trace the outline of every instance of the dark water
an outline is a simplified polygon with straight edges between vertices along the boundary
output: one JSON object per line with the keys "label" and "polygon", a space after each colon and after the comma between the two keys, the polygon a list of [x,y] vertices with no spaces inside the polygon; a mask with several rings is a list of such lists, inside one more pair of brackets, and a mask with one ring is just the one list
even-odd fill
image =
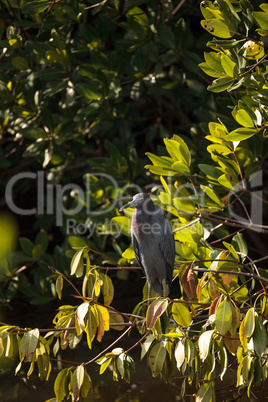
{"label": "dark water", "polygon": [[[176,400],[176,395],[179,394],[179,388],[174,387],[164,383],[160,378],[152,378],[150,371],[147,367],[146,360],[140,363],[140,346],[138,346],[136,351],[130,355],[135,359],[136,368],[136,372],[131,375],[131,384],[127,384],[123,379],[115,383],[112,378],[112,372],[109,368],[100,377],[99,372],[99,365],[95,363],[90,364],[87,369],[93,383],[95,399],[98,401],[109,402],[115,401],[120,402],[128,401],[133,402],[153,401],[158,402],[172,402]],[[15,362],[12,363],[14,367],[10,370],[1,370],[0,379],[0,402],[42,402],[54,397],[53,384],[55,378],[59,370],[55,361],[48,381],[41,381],[38,377],[37,367],[28,380],[26,374],[30,364],[25,362],[17,377],[14,376],[14,372]],[[85,342],[72,351],[68,350],[63,351],[61,355],[62,359],[85,362],[89,360],[96,355],[106,346],[108,346],[108,342],[103,341],[94,346],[94,350],[89,350]],[[134,344],[132,336],[116,346],[126,348]],[[114,331],[114,336],[117,337],[119,333]],[[136,342],[139,337],[134,337]],[[7,363],[11,361],[5,359]]]}
{"label": "dark water", "polygon": [[[131,354],[135,361],[136,367],[136,372],[131,375],[131,384],[127,384],[123,379],[115,383],[112,378],[112,372],[108,368],[104,374],[99,375],[99,366],[95,363],[90,364],[87,369],[93,383],[94,389],[94,400],[104,402],[176,402],[180,393],[180,379],[175,380],[175,385],[166,384],[160,377],[153,379],[145,361],[140,362],[140,346]],[[26,362],[16,378],[14,375],[14,367],[10,370],[0,370],[0,402],[44,402],[49,399],[54,397],[53,384],[57,374],[61,368],[54,362],[49,381],[41,381],[38,377],[37,368],[28,380],[26,374],[30,364]],[[106,339],[106,342],[98,343],[93,350],[89,350],[85,342],[73,351],[67,350],[62,353],[62,358],[74,361],[85,362],[89,360],[96,355],[108,344]],[[237,392],[233,393],[235,386],[235,373],[229,372],[223,382],[218,382],[218,389],[216,393],[217,401],[232,401],[238,396]],[[245,394],[239,401],[263,401],[268,399],[268,381],[262,388],[256,389],[252,389],[257,399],[248,398]],[[131,336],[122,343],[117,345],[126,349],[133,344],[133,337]],[[190,393],[190,388],[184,400],[190,402],[196,400]],[[87,398],[84,402],[90,401]]]}
{"label": "dark water", "polygon": [[[147,366],[146,358],[140,363],[140,344],[129,353],[135,362],[136,372],[131,375],[131,384],[127,384],[123,379],[115,383],[112,378],[112,372],[108,368],[104,374],[99,375],[99,365],[93,363],[86,367],[92,381],[94,388],[94,400],[104,402],[176,402],[180,393],[180,379],[174,379],[174,385],[167,384],[159,377],[153,378]],[[57,366],[57,362],[53,362],[49,381],[41,381],[38,377],[37,366],[28,380],[26,375],[31,363],[24,363],[18,375],[14,375],[15,368],[18,362],[5,358],[0,358],[0,402],[43,402],[54,397],[53,383],[59,371],[66,366]],[[18,305],[12,310],[12,319],[8,317],[10,309],[4,315],[1,309],[1,320],[25,327],[49,328],[55,313],[55,306],[48,310],[46,306],[37,313],[29,314],[29,307]],[[61,359],[79,362],[87,362],[103,350],[122,333],[112,330],[105,334],[102,342],[94,341],[92,350],[88,349],[86,342],[82,340],[75,350],[68,349],[61,352]],[[233,401],[238,395],[236,390],[235,394],[236,373],[228,370],[223,382],[218,382],[216,396],[216,401]],[[251,388],[257,399],[249,398],[245,395],[239,400],[244,402],[251,401],[263,401],[268,400],[268,380],[260,389]],[[125,351],[141,338],[135,328],[132,332],[113,347],[122,347]],[[131,298],[123,297],[131,304],[124,303],[125,311],[132,311],[133,306],[139,301],[135,300],[131,302]],[[192,395],[196,390],[189,389],[184,401],[194,401],[195,399]]]}

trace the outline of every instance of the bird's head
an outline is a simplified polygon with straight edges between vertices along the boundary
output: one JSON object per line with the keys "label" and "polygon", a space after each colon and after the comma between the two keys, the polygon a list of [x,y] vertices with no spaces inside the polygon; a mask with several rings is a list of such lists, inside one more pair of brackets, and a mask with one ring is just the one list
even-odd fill
{"label": "bird's head", "polygon": [[146,205],[151,203],[153,203],[152,202],[149,196],[145,193],[138,193],[133,197],[132,201],[121,207],[119,211],[122,212],[124,209],[129,208],[137,208],[142,207],[145,203]]}

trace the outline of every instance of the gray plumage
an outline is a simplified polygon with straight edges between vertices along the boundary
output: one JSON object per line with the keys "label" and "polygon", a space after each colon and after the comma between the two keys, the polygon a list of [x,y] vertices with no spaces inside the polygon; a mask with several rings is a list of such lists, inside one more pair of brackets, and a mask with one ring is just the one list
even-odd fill
{"label": "gray plumage", "polygon": [[161,295],[167,296],[171,285],[174,266],[175,254],[175,245],[173,232],[170,223],[167,218],[163,209],[153,203],[149,196],[143,193],[139,193],[134,196],[132,201],[121,208],[120,211],[131,206],[135,208],[132,218],[131,233],[133,249],[138,263],[145,275],[149,286],[149,293],[151,288]]}

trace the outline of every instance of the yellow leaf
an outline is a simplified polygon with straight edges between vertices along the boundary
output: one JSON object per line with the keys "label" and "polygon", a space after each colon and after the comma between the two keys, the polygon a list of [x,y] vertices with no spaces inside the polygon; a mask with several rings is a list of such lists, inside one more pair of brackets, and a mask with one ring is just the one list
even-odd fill
{"label": "yellow leaf", "polygon": [[104,331],[108,331],[109,329],[109,314],[107,308],[104,307],[99,305],[95,305],[98,313],[99,322],[98,326],[97,339],[99,342],[101,341],[104,334]]}

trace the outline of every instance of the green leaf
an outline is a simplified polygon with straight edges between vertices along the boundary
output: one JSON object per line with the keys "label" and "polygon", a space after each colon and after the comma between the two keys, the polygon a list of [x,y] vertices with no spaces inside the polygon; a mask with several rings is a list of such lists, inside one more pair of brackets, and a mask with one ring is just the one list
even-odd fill
{"label": "green leaf", "polygon": [[207,147],[208,152],[218,154],[224,155],[228,155],[233,151],[226,146],[219,144],[212,144]]}
{"label": "green leaf", "polygon": [[163,342],[156,342],[152,347],[149,353],[148,358],[148,364],[151,371],[153,377],[157,377],[161,372],[166,358],[166,349]]}
{"label": "green leaf", "polygon": [[75,249],[78,248],[84,247],[88,245],[87,241],[84,238],[76,236],[70,236],[69,238],[68,236],[68,241],[71,247]]}
{"label": "green leaf", "polygon": [[133,259],[135,258],[135,254],[132,246],[128,248],[122,253],[122,257],[128,259],[128,260]]}
{"label": "green leaf", "polygon": [[236,33],[235,28],[233,25],[227,22],[213,18],[213,19],[202,20],[201,22],[201,26],[211,34],[221,38],[230,38]]}
{"label": "green leaf", "polygon": [[[220,138],[220,139],[224,140],[228,132],[226,128],[223,124],[221,124],[214,122],[210,122],[209,125],[209,130],[212,137]],[[215,138],[214,139],[215,141]]]}
{"label": "green leaf", "polygon": [[225,72],[228,77],[234,77],[236,72],[238,72],[237,68],[236,63],[231,60],[231,58],[225,55],[222,55],[221,58],[221,63],[223,68]]}
{"label": "green leaf", "polygon": [[208,383],[204,383],[199,389],[196,395],[196,397],[195,401],[198,402],[209,402],[213,401],[213,400],[214,382],[209,382]]}
{"label": "green leaf", "polygon": [[19,240],[20,245],[23,252],[28,256],[32,257],[32,253],[34,246],[33,242],[27,238],[23,237],[20,237]]}
{"label": "green leaf", "polygon": [[224,174],[218,178],[218,182],[223,186],[231,190],[235,190],[235,186],[238,185],[238,180],[237,175],[229,174],[231,173],[227,173],[225,174]]}
{"label": "green leaf", "polygon": [[141,361],[142,360],[149,350],[149,348],[150,348],[152,344],[155,339],[153,334],[149,334],[151,335],[148,335],[142,345],[141,357]]}
{"label": "green leaf", "polygon": [[[219,75],[221,75],[225,73],[221,61],[221,56],[219,53],[213,52],[208,52],[210,53],[205,52],[204,55],[205,60],[209,67]],[[220,124],[216,123],[214,124],[218,124],[218,125]]]}
{"label": "green leaf", "polygon": [[122,156],[118,148],[112,143],[108,140],[106,139],[104,143],[104,146],[107,152],[108,152],[111,159],[111,160],[116,167],[118,167],[122,166],[127,167],[127,165],[126,158]]}
{"label": "green leaf", "polygon": [[42,248],[42,253],[45,253],[47,249],[48,245],[48,237],[45,231],[42,229],[37,235],[35,240],[35,244],[40,244]]}
{"label": "green leaf", "polygon": [[241,253],[245,256],[247,256],[248,252],[248,249],[247,244],[244,239],[242,233],[238,233],[232,238],[232,242],[231,242],[235,249]]}
{"label": "green leaf", "polygon": [[183,162],[175,162],[174,164],[173,162],[172,168],[173,168],[179,173],[186,176],[190,176],[191,174],[191,172],[188,166]]}
{"label": "green leaf", "polygon": [[253,12],[254,19],[255,19],[257,23],[260,27],[260,28],[264,30],[268,30],[268,10],[265,10],[265,12]]}
{"label": "green leaf", "polygon": [[102,364],[101,364],[99,373],[100,375],[104,373],[112,361],[114,359],[111,357],[109,358],[105,358],[105,359]]}
{"label": "green leaf", "polygon": [[40,354],[38,348],[36,351],[38,368],[39,374],[39,378],[42,380],[48,380],[50,372],[51,372],[51,365],[50,360],[48,355],[44,350],[40,349]]}
{"label": "green leaf", "polygon": [[123,324],[124,322],[124,321],[123,317],[119,314],[113,313],[111,312],[109,313],[110,317],[109,321],[110,329],[111,328],[115,330],[121,331],[126,327],[123,325],[119,325],[115,326],[111,325],[110,324],[116,323],[117,324]]}
{"label": "green leaf", "polygon": [[57,400],[57,402],[60,402],[64,400],[66,395],[66,391],[68,388],[69,384],[67,384],[68,377],[68,368],[61,370],[59,374],[58,374],[54,383],[54,390]]}
{"label": "green leaf", "polygon": [[238,109],[233,115],[235,119],[238,123],[244,127],[253,127],[255,126],[253,121],[251,117],[248,112],[244,109]]}
{"label": "green leaf", "polygon": [[222,335],[225,335],[227,331],[231,328],[232,322],[232,311],[230,303],[227,299],[224,299],[219,305],[216,310],[215,319],[215,323],[217,331]]}
{"label": "green leaf", "polygon": [[122,233],[127,236],[130,236],[131,234],[130,230],[131,226],[131,221],[128,217],[124,216],[120,216],[112,218],[112,221],[116,223],[118,226],[121,232]]}
{"label": "green leaf", "polygon": [[213,81],[212,85],[208,86],[208,88],[207,89],[212,92],[218,93],[223,91],[229,88],[235,81],[235,79],[228,77],[222,77]]}
{"label": "green leaf", "polygon": [[26,71],[30,67],[28,62],[26,58],[25,57],[17,56],[15,57],[13,57],[11,62],[13,66],[17,68],[19,70]]}
{"label": "green leaf", "polygon": [[38,245],[35,245],[32,251],[32,255],[33,259],[37,261],[41,259],[43,252],[42,253],[42,248],[41,244],[36,244]]}
{"label": "green leaf", "polygon": [[244,331],[247,338],[250,338],[253,334],[255,327],[255,310],[254,308],[250,308],[247,312],[247,313],[244,320]]}
{"label": "green leaf", "polygon": [[160,157],[149,152],[145,153],[152,162],[154,166],[158,166],[167,169],[171,169],[173,162],[172,158],[162,157]]}
{"label": "green leaf", "polygon": [[103,280],[103,284],[101,289],[103,294],[104,301],[104,305],[108,307],[111,303],[113,299],[114,295],[114,288],[113,283],[111,279],[108,275],[101,275],[101,279]]}
{"label": "green leaf", "polygon": [[172,31],[168,28],[164,26],[161,26],[158,32],[157,36],[160,43],[169,49],[171,49],[175,50],[176,48],[177,42],[175,37]]}
{"label": "green leaf", "polygon": [[168,152],[173,160],[174,161],[183,162],[189,167],[191,163],[191,156],[188,148],[186,144],[179,136],[175,135],[174,135],[172,139],[164,139],[164,142],[166,146]]}
{"label": "green leaf", "polygon": [[94,309],[94,307],[91,307],[85,319],[85,331],[87,334],[87,341],[89,348],[91,348],[91,344],[96,334],[98,318],[96,317],[96,313]]}
{"label": "green leaf", "polygon": [[37,328],[32,330],[28,331],[23,335],[20,346],[20,349],[22,357],[25,357],[25,361],[32,361],[33,357],[33,355],[37,347],[39,339],[39,329]]}
{"label": "green leaf", "polygon": [[207,186],[201,185],[200,186],[200,187],[208,197],[214,201],[217,205],[222,206],[222,203],[220,199],[216,193],[215,193],[213,189]]}
{"label": "green leaf", "polygon": [[74,371],[72,381],[72,392],[75,399],[75,400],[79,400],[80,395],[80,391],[84,380],[84,367],[83,365],[79,365]]}
{"label": "green leaf", "polygon": [[220,73],[217,72],[208,65],[208,63],[204,62],[202,64],[201,62],[198,66],[208,75],[215,78],[219,78],[220,77]]}
{"label": "green leaf", "polygon": [[198,166],[201,171],[206,174],[206,176],[214,179],[218,179],[219,176],[222,175],[222,171],[218,168],[210,165],[204,164],[199,164]]}
{"label": "green leaf", "polygon": [[21,10],[23,14],[38,14],[44,11],[49,7],[51,2],[50,1],[42,0],[32,1],[26,4],[22,5]]}
{"label": "green leaf", "polygon": [[80,390],[80,394],[82,398],[86,398],[90,390],[92,390],[92,382],[90,377],[86,371],[84,371],[84,378],[83,383]]}
{"label": "green leaf", "polygon": [[228,242],[223,241],[223,245],[229,250],[234,257],[235,259],[239,261],[239,257],[235,249],[232,244],[226,243]]}
{"label": "green leaf", "polygon": [[125,354],[124,352],[122,353],[117,357],[116,362],[117,368],[120,374],[122,379],[124,378],[125,371],[124,364],[124,360]]}
{"label": "green leaf", "polygon": [[239,128],[235,130],[234,130],[229,134],[226,136],[226,140],[233,141],[241,141],[249,138],[256,134],[258,131],[257,129],[251,128]]}
{"label": "green leaf", "polygon": [[103,96],[103,95],[99,89],[98,90],[99,85],[93,83],[89,84],[88,83],[86,84],[82,83],[84,84],[77,84],[75,85],[75,89],[78,93],[82,95],[89,100],[100,100]]}
{"label": "green leaf", "polygon": [[258,314],[255,318],[255,329],[253,335],[253,340],[254,348],[256,352],[259,356],[266,352],[267,348],[268,337],[267,336],[267,330],[263,324]]}
{"label": "green leaf", "polygon": [[59,275],[56,281],[56,291],[59,299],[63,298],[62,297],[63,282],[63,278],[62,275]]}
{"label": "green leaf", "polygon": [[181,326],[188,328],[190,325],[192,321],[192,318],[190,313],[187,307],[183,304],[174,302],[172,306],[172,314],[175,321]]}
{"label": "green leaf", "polygon": [[71,275],[76,275],[76,277],[81,277],[83,274],[84,269],[83,260],[84,246],[83,248],[77,251],[74,255],[71,262]]}

